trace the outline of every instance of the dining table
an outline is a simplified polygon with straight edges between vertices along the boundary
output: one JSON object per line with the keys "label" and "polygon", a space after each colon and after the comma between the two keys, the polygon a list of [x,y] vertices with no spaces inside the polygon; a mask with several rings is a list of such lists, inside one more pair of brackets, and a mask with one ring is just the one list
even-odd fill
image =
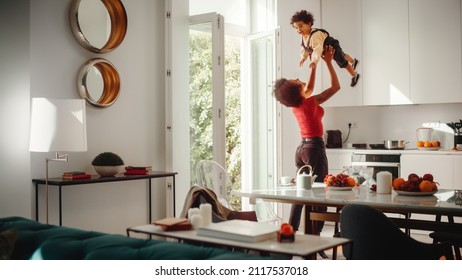
{"label": "dining table", "polygon": [[[289,186],[278,186],[274,188],[233,191],[233,195],[249,198],[250,201],[261,199],[274,202],[305,205],[305,229],[306,234],[315,234],[317,221],[332,221],[338,223],[340,220],[341,210],[345,205],[356,204],[368,205],[385,213],[401,228],[405,229],[409,235],[411,229],[429,231],[462,232],[462,203],[455,198],[461,192],[450,188],[439,188],[437,192],[425,194],[421,193],[399,193],[394,190],[389,193],[378,193],[367,186],[359,186],[346,188],[338,187],[328,187],[321,183],[315,182],[310,189],[299,188],[295,185]],[[317,210],[319,206],[327,206],[327,212]]]}

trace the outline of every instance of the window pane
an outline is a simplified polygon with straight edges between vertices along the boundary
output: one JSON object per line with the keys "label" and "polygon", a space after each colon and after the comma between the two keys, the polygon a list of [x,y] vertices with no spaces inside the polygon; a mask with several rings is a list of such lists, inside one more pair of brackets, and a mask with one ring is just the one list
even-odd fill
{"label": "window pane", "polygon": [[274,152],[273,113],[274,99],[272,96],[272,85],[274,68],[273,59],[273,42],[271,36],[265,36],[251,41],[252,61],[251,65],[252,85],[252,118],[253,122],[252,126],[252,142],[259,144],[254,146],[253,153],[254,165],[253,180],[252,185],[254,189],[263,188],[272,188],[273,184],[274,160]]}
{"label": "window pane", "polygon": [[196,183],[195,166],[198,161],[204,159],[213,159],[213,139],[212,104],[213,100],[212,95],[212,34],[206,30],[211,30],[210,23],[190,25],[190,118],[191,168],[191,184]]}

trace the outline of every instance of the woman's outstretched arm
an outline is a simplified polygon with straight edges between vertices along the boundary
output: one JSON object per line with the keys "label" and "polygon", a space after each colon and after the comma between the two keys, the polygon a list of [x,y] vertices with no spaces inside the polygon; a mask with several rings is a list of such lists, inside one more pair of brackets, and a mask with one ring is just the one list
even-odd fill
{"label": "woman's outstretched arm", "polygon": [[325,62],[329,72],[331,80],[331,86],[323,91],[319,94],[315,96],[316,100],[317,100],[318,104],[322,104],[328,100],[336,93],[340,90],[340,85],[337,74],[332,64],[332,60],[334,55],[335,50],[330,46],[329,45],[326,49],[323,59]]}

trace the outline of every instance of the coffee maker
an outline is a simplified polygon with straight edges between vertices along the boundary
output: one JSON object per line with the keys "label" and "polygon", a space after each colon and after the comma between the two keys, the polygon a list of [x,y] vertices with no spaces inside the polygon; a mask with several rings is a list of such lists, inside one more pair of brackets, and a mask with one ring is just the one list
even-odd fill
{"label": "coffee maker", "polygon": [[447,123],[448,126],[453,129],[454,133],[454,147],[458,145],[458,144],[462,144],[462,119],[458,121],[460,122],[455,122]]}
{"label": "coffee maker", "polygon": [[462,132],[458,132],[454,134],[454,146],[457,146],[458,144],[462,144]]}

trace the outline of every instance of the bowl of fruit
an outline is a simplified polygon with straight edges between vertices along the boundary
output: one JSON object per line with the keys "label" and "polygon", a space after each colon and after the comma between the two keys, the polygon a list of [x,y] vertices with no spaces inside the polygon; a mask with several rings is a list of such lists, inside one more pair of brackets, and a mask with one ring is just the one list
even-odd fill
{"label": "bowl of fruit", "polygon": [[434,181],[433,175],[428,173],[420,177],[420,176],[414,173],[408,174],[407,180],[401,177],[393,180],[393,188],[395,192],[401,195],[417,196],[421,196],[432,195],[438,191],[438,183]]}
{"label": "bowl of fruit", "polygon": [[330,174],[328,174],[324,179],[324,183],[326,187],[332,190],[338,190],[342,191],[351,190],[355,187],[359,185],[354,178],[344,173],[340,173],[336,175]]}
{"label": "bowl of fruit", "polygon": [[416,145],[419,150],[439,150],[441,147],[441,142],[439,141],[417,141]]}

